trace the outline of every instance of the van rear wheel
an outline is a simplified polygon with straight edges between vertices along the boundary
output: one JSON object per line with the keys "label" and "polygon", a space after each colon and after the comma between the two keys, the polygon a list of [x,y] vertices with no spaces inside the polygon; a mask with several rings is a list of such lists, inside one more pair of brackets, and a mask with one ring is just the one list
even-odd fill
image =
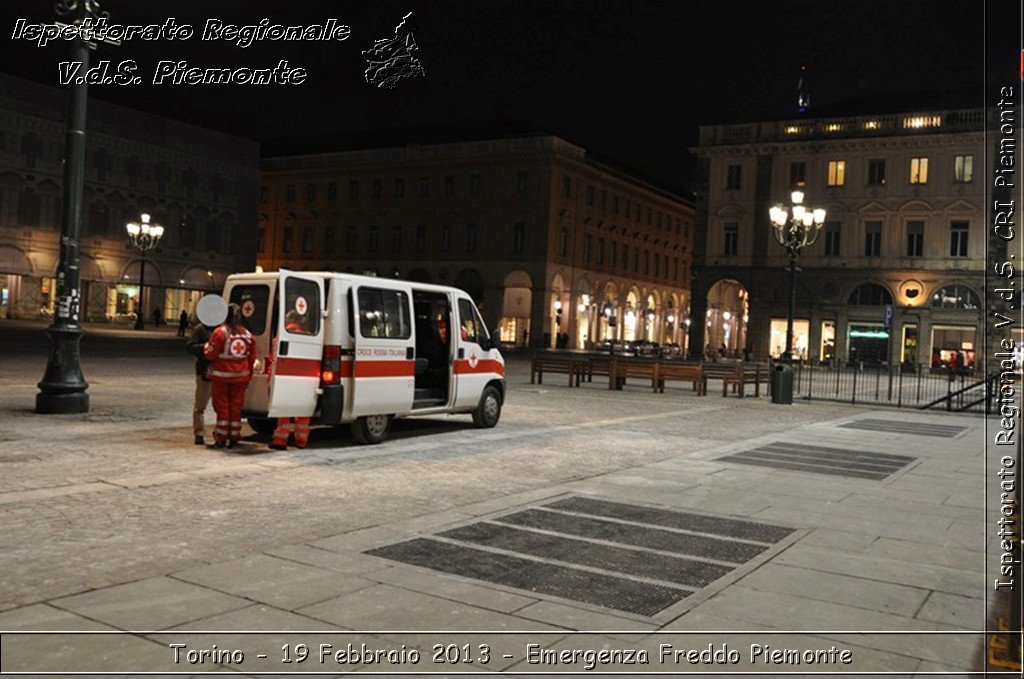
{"label": "van rear wheel", "polygon": [[500,418],[502,403],[501,395],[498,389],[492,385],[488,385],[483,391],[477,408],[473,411],[472,415],[474,426],[478,428],[491,428],[497,425]]}
{"label": "van rear wheel", "polygon": [[257,433],[264,436],[273,434],[277,424],[277,418],[259,417],[253,416],[248,418],[248,422],[251,428]]}
{"label": "van rear wheel", "polygon": [[360,444],[377,444],[385,440],[389,433],[392,419],[392,415],[375,415],[371,416],[360,417],[352,423],[352,428],[353,436]]}

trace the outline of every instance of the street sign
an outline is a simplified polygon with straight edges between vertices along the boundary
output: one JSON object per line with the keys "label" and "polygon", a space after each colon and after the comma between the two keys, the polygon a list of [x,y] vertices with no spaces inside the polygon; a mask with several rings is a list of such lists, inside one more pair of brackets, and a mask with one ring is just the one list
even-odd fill
{"label": "street sign", "polygon": [[886,305],[885,310],[885,328],[891,329],[893,325],[893,305]]}

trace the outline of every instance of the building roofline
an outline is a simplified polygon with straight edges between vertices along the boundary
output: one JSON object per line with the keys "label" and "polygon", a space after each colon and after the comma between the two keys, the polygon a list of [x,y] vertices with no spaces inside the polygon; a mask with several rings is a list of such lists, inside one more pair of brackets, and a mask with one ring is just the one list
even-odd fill
{"label": "building roofline", "polygon": [[354,159],[362,158],[368,163],[378,159],[379,154],[383,152],[394,160],[417,160],[412,155],[421,149],[426,159],[436,160],[437,155],[431,155],[432,151],[444,147],[465,146],[468,153],[470,147],[477,145],[484,149],[503,143],[523,148],[509,148],[509,152],[538,152],[551,153],[577,161],[635,185],[668,200],[693,208],[693,203],[680,196],[673,190],[616,161],[595,154],[557,134],[537,131],[488,136],[457,141],[436,141],[423,143],[409,142],[399,142],[378,146],[343,149],[322,152],[267,156],[260,160],[260,171],[273,169],[306,168],[324,166],[345,158]]}

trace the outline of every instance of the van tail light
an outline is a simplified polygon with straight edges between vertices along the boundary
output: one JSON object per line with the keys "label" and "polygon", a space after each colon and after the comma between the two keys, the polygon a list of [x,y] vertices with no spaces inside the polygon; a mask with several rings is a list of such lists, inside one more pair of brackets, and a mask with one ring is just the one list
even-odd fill
{"label": "van tail light", "polygon": [[340,383],[340,369],[341,347],[337,345],[325,345],[323,351],[321,370],[321,385],[331,385]]}

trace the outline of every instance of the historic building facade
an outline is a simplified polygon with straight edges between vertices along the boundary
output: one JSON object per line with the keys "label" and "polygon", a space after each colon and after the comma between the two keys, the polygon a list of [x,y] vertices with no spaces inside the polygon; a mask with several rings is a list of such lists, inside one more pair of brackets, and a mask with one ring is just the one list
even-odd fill
{"label": "historic building facade", "polygon": [[827,209],[827,219],[817,242],[801,252],[794,331],[797,352],[812,361],[916,364],[920,366],[974,365],[985,342],[983,293],[986,248],[984,140],[985,110],[966,109],[701,126],[697,154],[706,163],[707,189],[702,205],[692,314],[705,320],[691,329],[691,346],[738,351],[749,347],[758,357],[777,356],[784,350],[789,289],[787,253],[774,240],[768,211],[773,204],[788,204],[792,189],[804,190],[806,204]]}
{"label": "historic building facade", "polygon": [[[83,321],[132,322],[139,302],[140,254],[128,246],[125,224],[148,212],[166,231],[161,243],[147,258],[142,299],[148,323],[155,308],[164,319],[174,319],[203,292],[220,290],[228,273],[254,269],[259,147],[257,143],[91,99],[89,103],[81,249]],[[67,92],[8,76],[0,76],[0,318],[36,318],[52,316],[61,219],[65,122]]]}
{"label": "historic building facade", "polygon": [[553,136],[527,136],[272,158],[263,160],[258,264],[267,269],[283,268],[364,272],[460,287],[476,298],[489,325],[499,327],[504,342],[515,345],[589,347],[606,338],[683,343],[688,317],[694,210],[686,201],[622,172],[591,160],[584,149]]}

